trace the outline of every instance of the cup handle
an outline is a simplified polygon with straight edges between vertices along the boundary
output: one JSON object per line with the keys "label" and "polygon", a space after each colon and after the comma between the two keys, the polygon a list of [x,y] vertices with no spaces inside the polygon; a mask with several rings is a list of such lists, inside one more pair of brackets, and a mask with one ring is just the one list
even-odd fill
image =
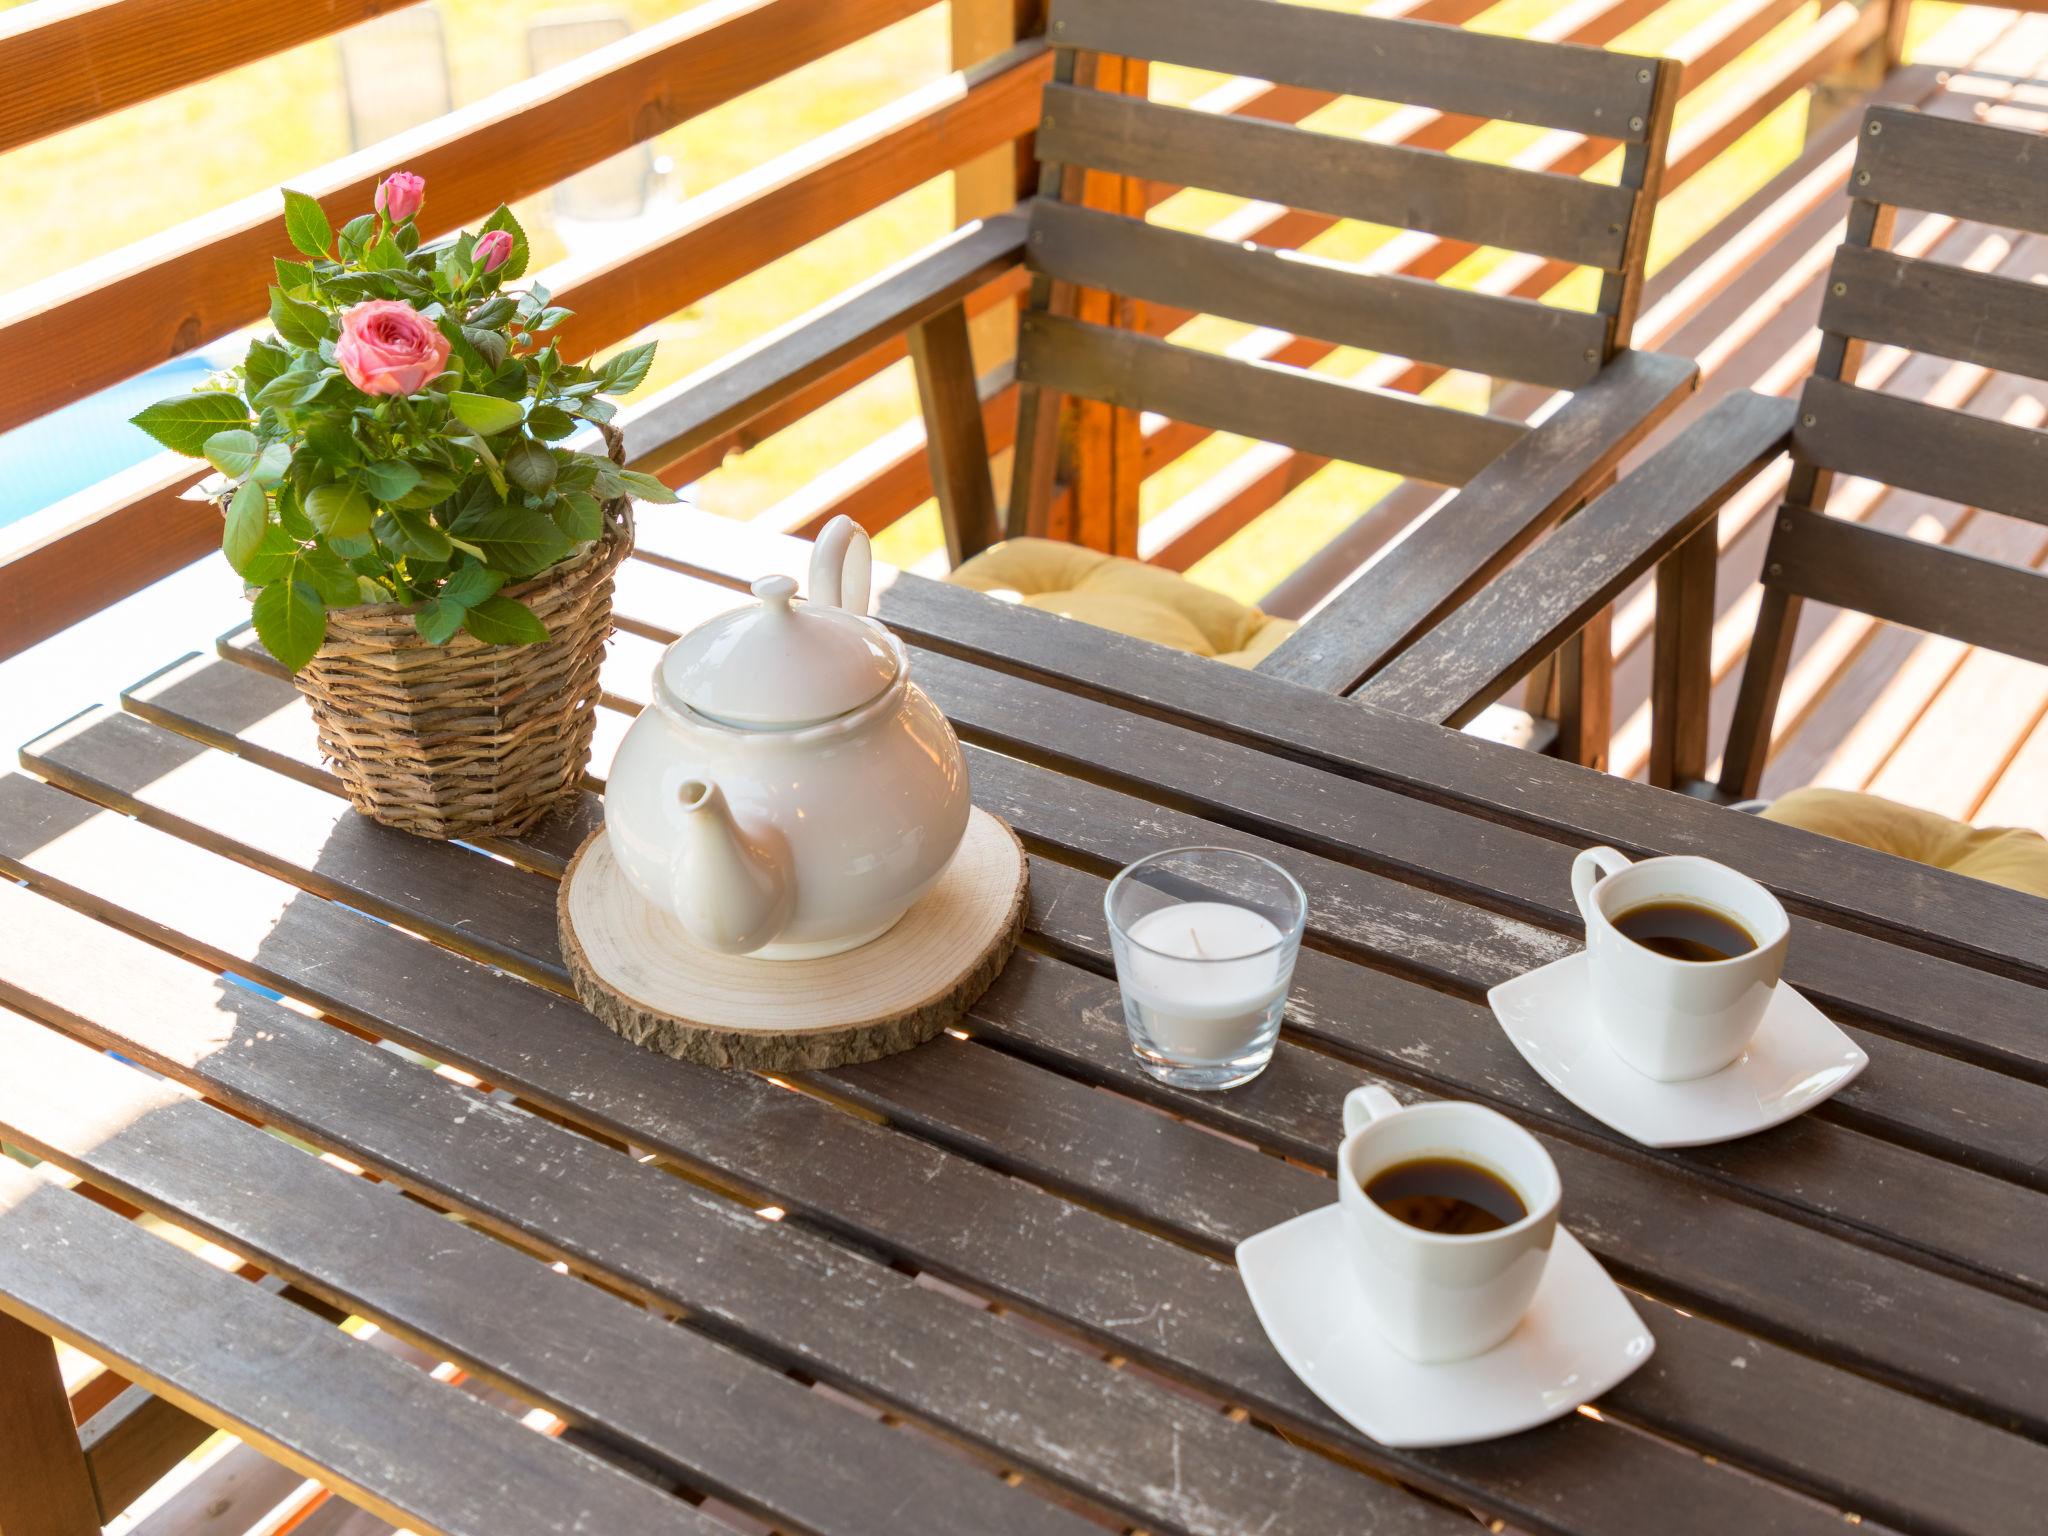
{"label": "cup handle", "polygon": [[865,616],[869,605],[872,569],[872,558],[868,534],[850,517],[842,513],[831,520],[816,538],[809,570],[808,595],[813,604],[842,608]]}
{"label": "cup handle", "polygon": [[1346,1096],[1343,1108],[1344,1132],[1348,1136],[1368,1124],[1399,1112],[1402,1106],[1387,1089],[1376,1086],[1366,1086],[1354,1090]]}
{"label": "cup handle", "polygon": [[1592,900],[1593,889],[1600,879],[1631,866],[1631,860],[1612,847],[1596,846],[1581,851],[1575,858],[1571,873],[1571,882],[1574,899],[1584,921],[1590,926],[1594,908]]}

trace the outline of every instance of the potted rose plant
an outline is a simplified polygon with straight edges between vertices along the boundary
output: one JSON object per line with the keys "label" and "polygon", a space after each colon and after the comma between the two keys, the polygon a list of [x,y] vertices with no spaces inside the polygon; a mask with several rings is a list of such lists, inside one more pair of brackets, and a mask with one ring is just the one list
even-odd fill
{"label": "potted rose plant", "polygon": [[[575,790],[589,750],[614,569],[631,547],[630,497],[674,501],[660,481],[625,469],[606,393],[628,392],[646,377],[654,345],[626,349],[596,368],[566,362],[549,336],[567,315],[538,281],[510,291],[528,263],[527,238],[503,206],[476,231],[424,244],[415,221],[425,191],[420,177],[400,171],[379,185],[373,210],[334,230],[314,198],[286,191],[286,233],[305,261],[278,260],[270,299],[275,336],[253,340],[243,363],[199,392],[148,406],[133,421],[169,448],[208,459],[219,475],[201,488],[224,507],[223,553],[251,590],[257,635],[310,699],[324,753],[358,809],[380,821],[429,836],[517,835]],[[571,445],[598,436],[606,452]]]}

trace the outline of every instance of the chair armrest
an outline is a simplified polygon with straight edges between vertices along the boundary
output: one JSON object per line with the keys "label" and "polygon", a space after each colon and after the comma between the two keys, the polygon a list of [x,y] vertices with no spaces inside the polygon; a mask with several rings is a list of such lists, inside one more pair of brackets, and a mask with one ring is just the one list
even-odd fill
{"label": "chair armrest", "polygon": [[1688,359],[1631,350],[1618,355],[1585,387],[1479,474],[1368,573],[1342,590],[1256,669],[1329,692],[1346,692],[1388,663],[1498,573],[1612,471],[1630,448],[1681,404],[1697,384],[1698,368]]}
{"label": "chair armrest", "polygon": [[1710,524],[1722,503],[1789,444],[1797,402],[1741,391],[1726,398],[1617,484],[1551,533],[1534,551],[1494,579],[1356,692],[1355,697],[1409,715],[1453,726],[1463,725],[1675,549]]}
{"label": "chair armrest", "polygon": [[1006,271],[1020,266],[1028,229],[1028,203],[1015,210],[966,225],[875,278],[806,313],[747,348],[689,376],[618,417],[625,437],[628,467],[652,473],[725,435],[867,352],[952,307]]}

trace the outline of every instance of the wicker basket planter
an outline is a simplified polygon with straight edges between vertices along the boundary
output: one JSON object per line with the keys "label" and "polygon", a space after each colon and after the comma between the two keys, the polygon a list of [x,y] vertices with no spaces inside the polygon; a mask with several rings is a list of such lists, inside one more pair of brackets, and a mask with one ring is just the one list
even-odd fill
{"label": "wicker basket planter", "polygon": [[531,829],[579,788],[593,736],[602,656],[610,633],[613,573],[632,548],[631,503],[622,498],[605,506],[605,535],[580,555],[504,592],[529,606],[550,631],[546,642],[522,646],[488,645],[463,632],[445,646],[428,645],[416,632],[412,605],[374,605],[331,611],[325,643],[295,680],[312,706],[322,752],[357,811],[385,825],[437,840],[518,835]]}

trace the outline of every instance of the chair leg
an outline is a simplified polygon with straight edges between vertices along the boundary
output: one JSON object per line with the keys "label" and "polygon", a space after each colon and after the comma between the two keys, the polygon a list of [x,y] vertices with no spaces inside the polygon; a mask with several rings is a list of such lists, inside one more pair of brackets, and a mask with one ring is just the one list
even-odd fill
{"label": "chair leg", "polygon": [[1767,585],[1764,591],[1728,737],[1719,784],[1723,795],[1734,800],[1756,797],[1769,751],[1771,731],[1802,607],[1800,597]]}
{"label": "chair leg", "polygon": [[1558,754],[1581,765],[1605,771],[1608,764],[1612,734],[1613,657],[1610,607],[1601,610],[1558,652]]}
{"label": "chair leg", "polygon": [[1671,790],[1705,777],[1716,573],[1719,554],[1718,523],[1712,519],[1657,567],[1651,696],[1651,750],[1648,782]]}
{"label": "chair leg", "polygon": [[999,533],[984,420],[964,305],[955,305],[910,329],[907,341],[927,428],[927,454],[950,562],[955,566],[995,542]]}
{"label": "chair leg", "polygon": [[34,1328],[0,1312],[0,1463],[7,1471],[0,1479],[0,1536],[98,1536],[102,1522],[91,1477],[77,1434],[52,1341]]}

